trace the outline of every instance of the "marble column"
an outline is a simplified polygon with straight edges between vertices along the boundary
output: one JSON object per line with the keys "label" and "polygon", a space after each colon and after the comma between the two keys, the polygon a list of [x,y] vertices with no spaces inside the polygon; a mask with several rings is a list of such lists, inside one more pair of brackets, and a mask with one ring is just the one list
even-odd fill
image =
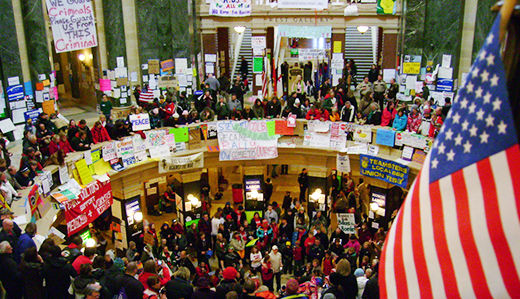
{"label": "marble column", "polygon": [[477,3],[474,1],[465,1],[464,9],[463,14],[462,35],[460,41],[464,45],[460,50],[460,61],[458,70],[458,74],[459,78],[462,78],[462,72],[469,72],[472,63],[472,59],[473,45],[475,29],[477,10]]}
{"label": "marble column", "polygon": [[[122,7],[123,15],[123,21],[125,41],[126,49],[127,65],[129,73],[136,72],[138,79],[137,85],[141,83],[141,72],[139,56],[138,35],[137,29],[136,12],[136,0],[121,0],[123,5]],[[132,85],[136,84],[136,82],[131,82]],[[135,99],[132,98],[135,104]],[[141,0],[137,1],[141,3]]]}
{"label": "marble column", "polygon": [[9,77],[22,75],[22,70],[19,49],[17,38],[15,20],[13,10],[12,1],[0,1],[0,56],[3,72],[3,78],[5,81]]}
{"label": "marble column", "polygon": [[475,24],[474,36],[472,57],[472,61],[475,59],[484,43],[485,40],[492,26],[497,14],[491,11],[491,7],[496,3],[496,0],[478,0],[478,6],[476,12],[476,20],[479,20]]}
{"label": "marble column", "polygon": [[192,0],[180,0],[176,1],[170,1],[170,21],[172,36],[172,53],[173,57],[190,57],[190,50],[192,46],[190,43],[192,40],[190,32],[190,22],[192,19],[188,17],[191,13],[188,9],[188,1]]}
{"label": "marble column", "polygon": [[123,15],[122,0],[112,0],[110,1],[103,1],[104,28],[108,63],[108,68],[113,70],[116,66],[116,58],[121,56],[126,57],[126,51],[125,32]]}
{"label": "marble column", "polygon": [[136,23],[138,27],[137,38],[138,36],[139,57],[140,63],[146,63],[148,59],[155,59],[159,58],[161,44],[157,36],[158,18],[169,18],[169,12],[161,12],[160,16],[155,8],[156,2],[155,0],[140,0],[135,2]]}
{"label": "marble column", "polygon": [[94,7],[98,45],[96,48],[92,49],[92,51],[96,51],[96,55],[94,55],[94,69],[97,73],[95,75],[101,77],[104,70],[108,68],[107,55],[107,44],[106,40],[105,31],[103,4],[104,0],[93,0],[92,4]]}
{"label": "marble column", "polygon": [[405,26],[403,52],[402,54],[407,55],[422,55],[423,44],[424,38],[424,22],[426,15],[426,1],[422,0],[406,0],[406,4],[404,12]]}
{"label": "marble column", "polygon": [[38,74],[49,74],[51,71],[51,65],[49,59],[49,50],[47,46],[46,32],[45,27],[44,13],[41,0],[21,0],[23,21],[25,32],[25,36],[31,79],[34,82],[38,81]]}

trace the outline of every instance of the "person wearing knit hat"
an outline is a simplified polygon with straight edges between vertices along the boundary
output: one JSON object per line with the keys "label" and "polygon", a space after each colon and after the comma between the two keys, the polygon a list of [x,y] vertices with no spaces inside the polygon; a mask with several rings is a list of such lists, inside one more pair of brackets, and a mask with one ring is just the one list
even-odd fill
{"label": "person wearing knit hat", "polygon": [[[332,299],[347,298],[344,293],[340,286],[341,285],[342,277],[339,273],[335,272],[334,272],[329,275],[328,279],[331,285],[329,288],[322,293],[322,299]],[[355,298],[357,297],[353,297],[351,298]]]}
{"label": "person wearing knit hat", "polygon": [[192,298],[216,298],[216,292],[210,289],[210,282],[208,278],[204,277],[199,277],[201,278],[198,278],[195,285],[196,285],[196,289],[193,293],[191,297]]}
{"label": "person wearing knit hat", "polygon": [[243,294],[243,289],[241,285],[237,282],[237,277],[238,273],[236,269],[233,267],[227,267],[222,271],[223,279],[219,284],[216,289],[217,294],[217,298],[225,298],[225,296],[228,292],[235,291],[239,294]]}
{"label": "person wearing knit hat", "polygon": [[293,278],[294,279],[289,279],[286,283],[286,289],[285,294],[287,295],[281,298],[283,298],[287,299],[291,298],[309,298],[304,294],[298,294],[299,286],[299,284],[297,280]]}
{"label": "person wearing knit hat", "polygon": [[360,268],[357,268],[354,272],[354,276],[356,277],[358,288],[358,298],[362,298],[361,297],[365,288],[365,286],[368,280],[365,276],[364,270]]}

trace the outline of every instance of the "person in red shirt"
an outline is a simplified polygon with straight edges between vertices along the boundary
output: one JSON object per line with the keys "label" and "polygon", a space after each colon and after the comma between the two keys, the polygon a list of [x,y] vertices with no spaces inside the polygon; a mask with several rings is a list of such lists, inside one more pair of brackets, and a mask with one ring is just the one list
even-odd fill
{"label": "person in red shirt", "polygon": [[315,244],[314,243],[315,239],[316,239],[314,235],[311,234],[311,232],[309,232],[308,236],[304,243],[305,250],[306,254],[309,254],[310,247]]}
{"label": "person in red shirt", "polygon": [[266,255],[264,258],[261,269],[262,279],[264,285],[268,287],[270,291],[273,291],[273,278],[274,274],[270,260],[269,255]]}
{"label": "person in red shirt", "polygon": [[59,142],[60,138],[59,135],[53,135],[50,142],[48,146],[48,151],[50,156],[51,156],[59,150]]}
{"label": "person in red shirt", "polygon": [[79,275],[81,265],[86,264],[92,264],[92,261],[96,253],[96,249],[94,248],[86,248],[83,255],[78,256],[78,257],[73,261],[72,266],[76,271]]}
{"label": "person in red shirt", "polygon": [[322,273],[326,276],[330,275],[331,272],[334,267],[334,264],[330,251],[326,251],[325,254],[325,256],[322,261]]}
{"label": "person in red shirt", "polygon": [[98,143],[106,141],[110,141],[111,139],[105,127],[103,127],[100,121],[96,121],[91,131],[93,140],[94,143]]}
{"label": "person in red shirt", "polygon": [[58,145],[59,149],[62,149],[65,155],[70,152],[74,152],[74,148],[73,150],[67,138],[67,135],[63,134],[60,134],[60,141],[59,139]]}
{"label": "person in red shirt", "polygon": [[316,103],[307,113],[306,118],[308,120],[319,120],[321,116],[321,113],[319,107],[318,108]]}
{"label": "person in red shirt", "polygon": [[303,249],[300,244],[300,241],[297,240],[293,249],[293,253],[295,264],[295,269],[298,269],[302,267],[303,265]]}
{"label": "person in red shirt", "polygon": [[163,265],[159,265],[152,259],[148,259],[144,264],[143,268],[143,272],[139,276],[139,280],[143,285],[145,289],[148,289],[149,287],[147,283],[147,279],[151,276],[158,276],[160,281],[161,286],[164,286],[169,280],[170,282],[170,273],[168,269],[163,269]]}

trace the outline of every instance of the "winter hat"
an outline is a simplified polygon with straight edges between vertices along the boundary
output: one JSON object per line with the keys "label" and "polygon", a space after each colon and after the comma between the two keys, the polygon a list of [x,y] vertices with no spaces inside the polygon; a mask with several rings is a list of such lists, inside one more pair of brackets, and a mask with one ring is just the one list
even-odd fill
{"label": "winter hat", "polygon": [[360,268],[358,268],[354,271],[354,275],[357,279],[357,277],[360,277],[364,275],[364,270]]}
{"label": "winter hat", "polygon": [[237,275],[237,272],[235,268],[231,267],[228,267],[224,269],[222,273],[224,279],[227,280],[231,280],[236,279]]}
{"label": "winter hat", "polygon": [[293,278],[294,279],[289,279],[286,284],[286,288],[287,294],[295,294],[297,293],[299,288],[299,284],[297,280]]}
{"label": "winter hat", "polygon": [[232,220],[232,217],[229,213],[226,217],[227,220]]}
{"label": "winter hat", "polygon": [[174,119],[175,118],[179,118],[179,114],[177,112],[173,114]]}

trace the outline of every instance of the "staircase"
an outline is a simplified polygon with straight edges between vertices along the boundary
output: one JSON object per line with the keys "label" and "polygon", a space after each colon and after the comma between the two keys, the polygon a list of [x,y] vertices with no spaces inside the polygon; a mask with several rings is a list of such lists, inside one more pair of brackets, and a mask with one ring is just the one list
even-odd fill
{"label": "staircase", "polygon": [[248,63],[249,68],[248,77],[248,82],[254,82],[252,81],[253,75],[253,57],[251,41],[252,33],[251,28],[246,28],[242,42],[242,43],[239,54],[236,72],[236,74],[240,74],[241,61],[241,57],[245,57]]}
{"label": "staircase", "polygon": [[[358,31],[356,26],[349,26],[346,28],[345,47],[345,60],[349,59],[353,59],[357,67],[357,74],[356,78],[359,83],[362,80],[364,76],[368,75],[368,71],[370,70],[371,66],[374,62],[373,61],[374,54],[372,44],[372,31],[375,27],[370,27],[366,33],[362,34]],[[376,26],[374,30],[379,30]],[[377,49],[377,45],[376,43],[375,49]],[[376,41],[377,44],[377,38]]]}

